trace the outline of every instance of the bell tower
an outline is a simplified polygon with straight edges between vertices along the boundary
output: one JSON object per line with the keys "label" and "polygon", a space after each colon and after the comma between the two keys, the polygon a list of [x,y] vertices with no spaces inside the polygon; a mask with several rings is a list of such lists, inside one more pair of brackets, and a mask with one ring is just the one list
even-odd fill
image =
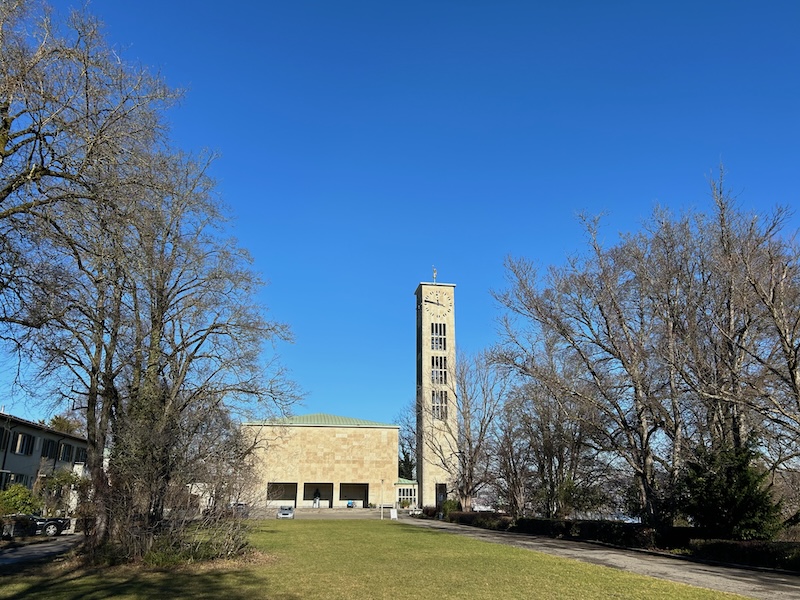
{"label": "bell tower", "polygon": [[420,507],[440,505],[452,490],[457,456],[457,414],[455,370],[456,350],[455,341],[454,284],[437,283],[435,268],[433,282],[420,283],[416,290],[416,397],[418,501]]}

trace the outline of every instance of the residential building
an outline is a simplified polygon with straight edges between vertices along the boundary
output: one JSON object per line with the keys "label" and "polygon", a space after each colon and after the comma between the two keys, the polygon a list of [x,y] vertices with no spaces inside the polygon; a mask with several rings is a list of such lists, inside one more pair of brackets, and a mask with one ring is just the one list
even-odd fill
{"label": "residential building", "polygon": [[0,491],[13,484],[21,484],[31,489],[38,478],[50,475],[61,469],[82,472],[86,461],[87,438],[58,431],[43,424],[30,421],[0,412]]}

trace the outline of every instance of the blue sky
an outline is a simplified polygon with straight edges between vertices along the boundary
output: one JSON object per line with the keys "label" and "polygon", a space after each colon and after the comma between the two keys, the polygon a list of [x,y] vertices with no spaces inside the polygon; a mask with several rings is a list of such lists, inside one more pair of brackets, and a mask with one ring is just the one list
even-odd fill
{"label": "blue sky", "polygon": [[[414,289],[437,267],[440,281],[456,284],[457,344],[473,353],[497,341],[496,320],[500,313],[489,292],[504,287],[503,258],[525,256],[547,267],[582,249],[578,212],[605,213],[606,242],[613,243],[618,232],[636,230],[657,203],[679,210],[708,207],[708,177],[724,162],[729,186],[746,209],[796,204],[800,145],[800,4],[793,2],[661,2],[367,1],[207,2],[93,0],[90,9],[105,22],[107,35],[125,59],[149,65],[172,85],[186,89],[185,99],[169,115],[175,143],[185,149],[212,149],[221,156],[211,170],[235,216],[232,232],[254,257],[256,269],[271,283],[262,296],[273,317],[292,326],[296,342],[277,349],[308,397],[296,413],[324,412],[391,423],[414,395]],[[43,409],[18,401],[8,408],[20,416],[38,417]],[[53,4],[61,11],[72,3],[60,0]]]}

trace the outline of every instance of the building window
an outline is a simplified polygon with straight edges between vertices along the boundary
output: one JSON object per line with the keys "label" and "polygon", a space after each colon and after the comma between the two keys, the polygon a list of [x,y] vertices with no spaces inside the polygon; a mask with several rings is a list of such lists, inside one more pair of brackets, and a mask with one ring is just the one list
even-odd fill
{"label": "building window", "polygon": [[448,402],[447,391],[441,390],[432,390],[432,414],[434,419],[445,420],[447,417],[447,406]]}
{"label": "building window", "polygon": [[7,449],[10,437],[10,430],[0,427],[0,451],[3,451]]}
{"label": "building window", "polygon": [[75,454],[75,463],[86,463],[87,455],[87,449],[85,448],[77,447]]}
{"label": "building window", "polygon": [[22,485],[26,487],[30,488],[30,477],[24,474],[20,473],[11,473],[9,477],[7,482],[9,486],[15,484]]}
{"label": "building window", "polygon": [[431,323],[431,350],[446,351],[446,324],[442,323]]}
{"label": "building window", "polygon": [[431,375],[431,380],[433,384],[438,384],[447,385],[447,366],[446,357],[442,356],[432,356]]}
{"label": "building window", "polygon": [[398,502],[402,507],[416,506],[417,502],[416,497],[416,488],[412,487],[406,488],[400,487],[402,488],[398,488]]}
{"label": "building window", "polygon": [[73,446],[69,444],[61,444],[60,449],[59,460],[66,462],[71,462],[73,455]]}
{"label": "building window", "polygon": [[56,441],[51,439],[44,439],[43,441],[41,454],[42,458],[51,459],[56,459],[57,455],[58,445]]}
{"label": "building window", "polygon": [[12,445],[12,452],[16,454],[25,455],[32,455],[34,447],[35,438],[31,435],[24,433],[15,433]]}

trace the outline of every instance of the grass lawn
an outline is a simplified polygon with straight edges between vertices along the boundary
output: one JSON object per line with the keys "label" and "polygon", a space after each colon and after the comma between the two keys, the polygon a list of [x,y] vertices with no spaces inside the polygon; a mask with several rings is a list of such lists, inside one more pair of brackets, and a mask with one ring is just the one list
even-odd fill
{"label": "grass lawn", "polygon": [[0,598],[94,599],[107,598],[202,598],[232,600],[263,598],[282,600],[395,599],[399,597],[477,599],[598,599],[621,598],[679,600],[737,598],[731,595],[699,589],[501,545],[483,542],[388,520],[297,520],[256,521],[253,528],[252,545],[260,553],[246,561],[216,563],[168,570],[118,567],[95,571],[75,568],[68,562],[46,567],[26,568],[24,572],[0,576]]}

